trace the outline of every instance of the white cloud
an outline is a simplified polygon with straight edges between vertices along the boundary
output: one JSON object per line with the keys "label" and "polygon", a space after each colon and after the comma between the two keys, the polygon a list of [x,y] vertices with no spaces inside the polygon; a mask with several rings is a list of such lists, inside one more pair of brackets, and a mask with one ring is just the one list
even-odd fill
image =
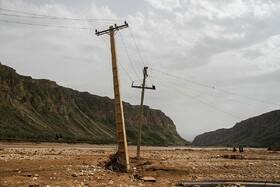
{"label": "white cloud", "polygon": [[159,9],[167,11],[171,11],[176,8],[179,8],[180,6],[180,0],[144,0],[146,1],[153,7],[157,9]]}

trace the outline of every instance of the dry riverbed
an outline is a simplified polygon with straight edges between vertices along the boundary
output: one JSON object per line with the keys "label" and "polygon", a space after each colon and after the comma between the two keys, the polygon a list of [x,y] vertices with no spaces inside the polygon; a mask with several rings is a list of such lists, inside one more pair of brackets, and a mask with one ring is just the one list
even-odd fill
{"label": "dry riverbed", "polygon": [[[280,152],[267,151],[266,149],[244,149],[244,153],[234,152],[230,149],[201,149],[186,147],[142,147],[141,160],[136,160],[136,150],[135,146],[130,146],[129,151],[131,170],[127,173],[116,172],[103,168],[104,164],[108,159],[110,155],[116,153],[116,145],[110,145],[70,144],[48,143],[20,143],[0,142],[0,186],[174,186],[183,181],[209,181],[220,180],[259,181],[265,181],[280,182]],[[146,182],[138,178],[143,176],[155,178],[156,182]]]}

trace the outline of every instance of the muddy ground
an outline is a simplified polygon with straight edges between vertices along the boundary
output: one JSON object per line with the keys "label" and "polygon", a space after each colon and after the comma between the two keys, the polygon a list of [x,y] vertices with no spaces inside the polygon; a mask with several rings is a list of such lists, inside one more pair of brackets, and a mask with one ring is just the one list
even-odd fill
{"label": "muddy ground", "polygon": [[[264,181],[280,182],[280,152],[267,151],[266,149],[244,149],[244,153],[234,152],[230,149],[205,149],[185,147],[142,147],[141,160],[136,160],[136,150],[135,146],[129,146],[129,153],[131,169],[128,173],[115,172],[104,168],[104,164],[108,159],[110,155],[116,153],[116,146],[112,145],[67,144],[51,143],[20,143],[0,142],[0,186],[174,186],[183,181],[229,180]],[[146,182],[138,178],[142,176],[154,177],[157,182]]]}

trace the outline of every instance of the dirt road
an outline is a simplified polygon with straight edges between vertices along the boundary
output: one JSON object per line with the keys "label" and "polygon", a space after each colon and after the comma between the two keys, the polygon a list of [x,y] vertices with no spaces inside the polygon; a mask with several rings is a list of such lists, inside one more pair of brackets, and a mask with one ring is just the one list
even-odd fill
{"label": "dirt road", "polygon": [[[233,152],[229,149],[194,149],[187,147],[143,147],[142,155],[142,160],[136,160],[136,151],[135,146],[129,146],[130,161],[132,169],[127,173],[114,172],[104,168],[104,162],[109,159],[110,154],[116,153],[116,146],[112,145],[67,144],[49,143],[42,143],[38,144],[28,143],[14,143],[0,142],[0,186],[174,186],[182,181],[236,180],[257,181],[269,181],[280,182],[280,152],[271,152],[264,149],[244,149],[244,153]],[[149,176],[155,178],[156,182],[146,182],[138,178],[142,176]]]}

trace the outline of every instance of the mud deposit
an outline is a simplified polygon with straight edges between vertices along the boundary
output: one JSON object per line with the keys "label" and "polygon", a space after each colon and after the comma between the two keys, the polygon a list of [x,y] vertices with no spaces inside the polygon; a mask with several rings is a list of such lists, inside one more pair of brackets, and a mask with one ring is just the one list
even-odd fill
{"label": "mud deposit", "polygon": [[[136,160],[136,150],[134,146],[129,147],[131,170],[127,173],[115,172],[104,168],[103,165],[108,159],[110,155],[116,153],[116,146],[104,145],[72,144],[44,143],[39,144],[25,143],[10,143],[0,142],[0,186],[174,186],[182,181],[229,180],[264,181],[280,182],[280,152],[274,152],[263,149],[244,149],[244,153],[235,152],[225,149],[200,149],[165,147],[142,147],[141,160]],[[155,179],[155,182],[146,182],[140,179],[142,177],[149,177],[146,179]]]}

